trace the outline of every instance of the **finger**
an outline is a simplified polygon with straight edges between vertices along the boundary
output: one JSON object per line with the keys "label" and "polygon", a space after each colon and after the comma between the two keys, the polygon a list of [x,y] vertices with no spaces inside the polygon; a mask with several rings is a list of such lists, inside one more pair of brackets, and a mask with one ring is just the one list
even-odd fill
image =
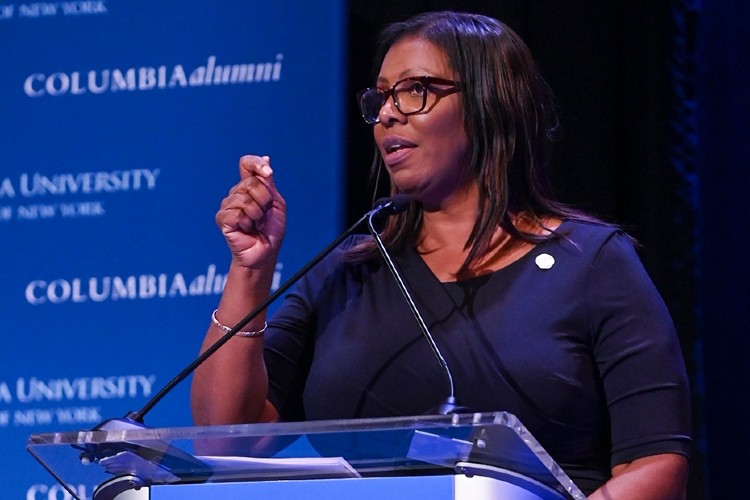
{"label": "finger", "polygon": [[270,156],[265,156],[246,155],[241,157],[239,163],[241,180],[253,176],[257,176],[265,178],[272,176],[273,172],[270,166]]}
{"label": "finger", "polygon": [[221,203],[221,209],[231,210],[238,209],[246,213],[255,219],[265,217],[267,212],[278,206],[277,201],[283,206],[283,199],[279,198],[277,199],[262,179],[256,177],[252,177],[240,182]]}
{"label": "finger", "polygon": [[257,235],[257,225],[255,220],[247,215],[244,210],[238,210],[236,219],[236,228],[242,232],[249,235]]}
{"label": "finger", "polygon": [[[247,214],[243,208],[233,207],[234,208],[223,209],[216,213],[216,222],[223,234],[227,235],[239,232],[249,235],[258,235],[257,224],[262,223],[262,216],[257,223],[255,219],[259,216],[257,211],[252,217]],[[248,210],[252,213],[252,209]]]}
{"label": "finger", "polygon": [[263,180],[254,176],[240,182],[231,188],[227,196],[221,202],[220,209],[240,208],[244,205],[249,204],[256,203],[266,209],[271,207],[273,203],[273,194],[266,184],[264,184]]}
{"label": "finger", "polygon": [[272,184],[268,182],[268,180],[257,177],[253,177],[246,180],[247,191],[247,195],[256,203],[265,210],[270,209],[274,200],[276,191]]}
{"label": "finger", "polygon": [[253,202],[252,196],[249,194],[248,189],[245,185],[241,183],[233,187],[225,198],[221,201],[220,210],[228,210],[241,208],[245,204]]}
{"label": "finger", "polygon": [[230,232],[247,226],[247,222],[242,220],[247,218],[242,207],[242,203],[237,203],[227,197],[222,204],[215,217],[217,223],[223,232]]}
{"label": "finger", "polygon": [[221,226],[230,230],[237,228],[248,231],[253,229],[264,220],[268,211],[272,208],[274,199],[267,187],[256,176],[241,182],[222,202],[219,213],[217,215],[217,221]]}

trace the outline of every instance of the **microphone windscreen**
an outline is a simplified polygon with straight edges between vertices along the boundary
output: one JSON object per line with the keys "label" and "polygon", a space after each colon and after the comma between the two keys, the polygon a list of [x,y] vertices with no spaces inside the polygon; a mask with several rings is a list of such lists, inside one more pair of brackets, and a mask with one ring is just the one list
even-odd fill
{"label": "microphone windscreen", "polygon": [[374,211],[387,215],[394,215],[405,211],[409,207],[411,200],[406,194],[397,194],[392,197],[386,198],[382,198],[376,201]]}

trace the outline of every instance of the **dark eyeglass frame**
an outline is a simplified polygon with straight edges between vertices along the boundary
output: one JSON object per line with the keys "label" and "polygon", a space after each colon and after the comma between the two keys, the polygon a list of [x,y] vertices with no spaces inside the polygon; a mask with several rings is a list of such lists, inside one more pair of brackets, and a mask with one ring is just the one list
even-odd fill
{"label": "dark eyeglass frame", "polygon": [[[428,92],[432,92],[436,98],[433,106],[442,98],[457,92],[461,91],[461,87],[460,82],[431,76],[413,76],[396,81],[390,88],[385,90],[375,87],[367,88],[362,90],[357,93],[357,99],[363,119],[368,124],[373,125],[380,122],[379,111],[385,104],[391,96],[395,105],[398,110],[402,115],[407,116],[422,112],[426,108]],[[403,111],[395,93],[396,87],[406,81],[415,81],[421,83],[423,87],[422,94],[422,103],[418,110],[406,112]],[[368,119],[363,110],[362,99],[367,92],[376,92],[382,96],[382,102],[378,110],[378,115],[371,119]],[[452,86],[449,88],[439,88],[431,87],[432,84]]]}

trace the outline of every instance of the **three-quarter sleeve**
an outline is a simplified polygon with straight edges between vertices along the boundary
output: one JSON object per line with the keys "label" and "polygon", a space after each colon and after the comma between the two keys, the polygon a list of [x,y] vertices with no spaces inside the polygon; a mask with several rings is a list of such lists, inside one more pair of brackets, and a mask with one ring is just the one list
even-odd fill
{"label": "three-quarter sleeve", "polygon": [[688,383],[678,338],[667,308],[641,263],[629,238],[622,233],[614,232],[601,247],[593,263],[587,286],[590,328],[593,333],[592,351],[600,374],[609,414],[612,449],[611,462],[612,466],[650,455],[670,452],[689,456],[690,444],[690,408]]}

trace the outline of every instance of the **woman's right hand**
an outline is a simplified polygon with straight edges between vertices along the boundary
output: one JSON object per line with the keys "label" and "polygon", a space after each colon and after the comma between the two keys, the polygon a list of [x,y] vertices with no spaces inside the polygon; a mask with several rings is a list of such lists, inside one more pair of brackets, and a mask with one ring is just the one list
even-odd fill
{"label": "woman's right hand", "polygon": [[258,268],[269,262],[274,263],[282,242],[285,230],[286,214],[286,203],[275,187],[269,157],[246,155],[239,160],[240,180],[229,192],[216,215],[216,222],[224,235],[233,257],[233,262],[247,268]]}

